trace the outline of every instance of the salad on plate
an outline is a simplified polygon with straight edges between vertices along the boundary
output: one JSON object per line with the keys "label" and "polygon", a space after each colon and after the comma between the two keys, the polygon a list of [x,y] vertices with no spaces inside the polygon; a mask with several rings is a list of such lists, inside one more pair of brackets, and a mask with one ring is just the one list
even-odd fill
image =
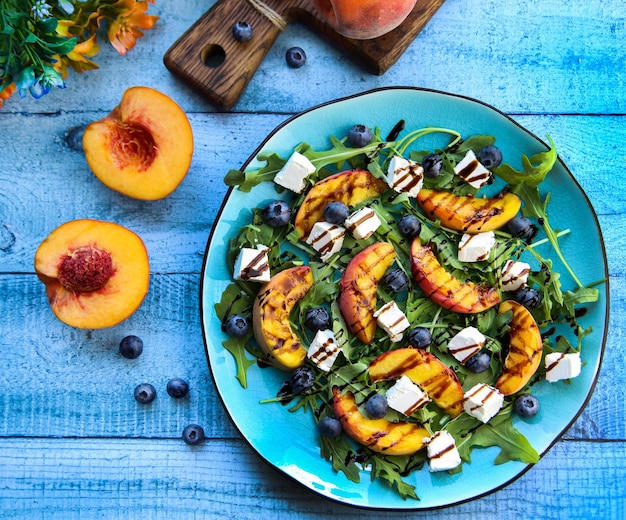
{"label": "salad on plate", "polygon": [[[532,419],[542,406],[532,390],[536,383],[563,385],[584,370],[579,353],[590,330],[578,324],[586,305],[598,300],[598,289],[581,283],[561,251],[559,240],[573,230],[553,230],[548,217],[550,194],[541,194],[539,187],[556,162],[557,152],[550,137],[550,148],[529,158],[520,150],[522,170],[508,165],[493,135],[463,135],[452,129],[433,126],[406,130],[402,120],[385,134],[360,123],[351,127],[346,136],[329,136],[330,147],[317,151],[303,141],[286,157],[271,152],[260,154],[261,168],[229,171],[225,183],[247,192],[262,183],[274,183],[277,197],[251,209],[251,219],[230,241],[226,262],[232,267],[232,279],[214,310],[227,337],[223,344],[236,361],[236,377],[243,388],[248,386],[247,372],[255,366],[284,372],[284,383],[260,399],[264,406],[283,406],[293,413],[311,413],[318,431],[320,456],[351,481],[358,482],[365,470],[397,491],[402,498],[418,499],[418,491],[405,477],[416,471],[459,473],[475,448],[498,447],[494,465],[514,460],[533,465],[540,457],[527,438],[514,427],[513,416]],[[553,268],[556,257],[574,284],[563,288],[561,274]],[[432,148],[421,146],[427,137],[441,142]]]}

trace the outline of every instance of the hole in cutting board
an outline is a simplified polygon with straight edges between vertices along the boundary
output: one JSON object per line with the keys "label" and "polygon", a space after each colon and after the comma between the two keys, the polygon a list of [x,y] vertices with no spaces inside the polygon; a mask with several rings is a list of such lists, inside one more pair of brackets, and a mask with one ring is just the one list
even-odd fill
{"label": "hole in cutting board", "polygon": [[212,68],[216,68],[223,64],[226,58],[226,54],[224,50],[220,45],[214,44],[209,44],[203,49],[201,54],[202,60],[208,67]]}

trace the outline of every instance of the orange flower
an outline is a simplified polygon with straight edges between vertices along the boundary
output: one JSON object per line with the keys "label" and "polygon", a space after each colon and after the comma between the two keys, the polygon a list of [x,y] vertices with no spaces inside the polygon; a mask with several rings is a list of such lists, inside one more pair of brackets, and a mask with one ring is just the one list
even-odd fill
{"label": "orange flower", "polygon": [[2,107],[3,103],[4,100],[9,99],[12,95],[17,89],[15,83],[13,83],[8,85],[1,90],[0,91],[0,108]]}
{"label": "orange flower", "polygon": [[120,0],[113,7],[127,7],[119,13],[115,19],[110,21],[109,27],[107,33],[109,39],[114,48],[122,55],[134,47],[136,43],[136,39],[141,37],[145,34],[139,29],[147,30],[152,28],[158,19],[158,16],[144,14],[148,7],[148,2],[136,2],[133,0]]}

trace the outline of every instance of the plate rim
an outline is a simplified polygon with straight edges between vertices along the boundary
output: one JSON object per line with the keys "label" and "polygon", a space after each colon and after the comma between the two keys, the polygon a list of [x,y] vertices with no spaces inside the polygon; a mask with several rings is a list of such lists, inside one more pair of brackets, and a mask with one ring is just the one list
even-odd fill
{"label": "plate rim", "polygon": [[[357,509],[373,511],[398,511],[398,512],[439,510],[467,503],[493,494],[507,487],[527,473],[536,464],[527,464],[514,476],[489,490],[476,495],[440,505],[420,507],[418,500],[414,507],[377,506],[350,502],[321,492],[303,482],[273,463],[257,449],[240,429],[217,386],[214,371],[209,352],[205,322],[204,295],[205,279],[209,250],[213,240],[216,227],[236,186],[229,186],[216,215],[208,236],[203,256],[199,288],[199,305],[201,328],[206,359],[217,394],[232,424],[245,442],[258,457],[277,472],[295,482],[315,496],[320,496],[330,501]],[[423,87],[394,85],[379,87],[351,94],[317,104],[290,116],[272,129],[242,164],[239,170],[243,171],[253,162],[269,140],[284,128],[296,120],[322,108],[349,100],[389,91],[413,91],[433,94],[462,100],[477,104],[494,112],[546,147],[551,148],[545,141],[519,123],[506,113],[490,104],[478,99],[461,94]],[[608,336],[610,312],[610,281],[606,246],[597,214],[587,194],[569,168],[557,153],[557,160],[581,194],[592,215],[601,247],[606,293],[606,301],[604,307],[604,329],[595,372],[587,394],[572,418],[539,455],[539,461],[546,455],[578,419],[588,404],[595,390],[602,366]]]}

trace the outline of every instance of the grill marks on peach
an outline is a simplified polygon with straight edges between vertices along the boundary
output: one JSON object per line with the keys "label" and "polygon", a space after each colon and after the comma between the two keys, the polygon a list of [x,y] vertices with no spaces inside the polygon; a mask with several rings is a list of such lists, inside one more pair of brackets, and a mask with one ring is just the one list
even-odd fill
{"label": "grill marks on peach", "polygon": [[454,230],[473,234],[481,232],[492,231],[501,227],[518,213],[522,201],[515,194],[505,191],[496,196],[489,198],[483,198],[472,196],[458,196],[449,192],[422,188],[417,196],[417,202],[425,213],[431,218],[439,219],[444,226]]}
{"label": "grill marks on peach", "polygon": [[382,194],[388,187],[385,182],[375,177],[369,172],[365,170],[355,169],[342,172],[328,177],[318,182],[309,190],[296,215],[294,223],[295,228],[303,239],[307,238],[315,222],[323,221],[323,211],[326,204],[332,201],[339,201],[350,207]]}
{"label": "grill marks on peach", "polygon": [[503,371],[496,383],[496,387],[503,395],[510,395],[516,393],[524,387],[537,370],[541,361],[543,342],[539,328],[532,314],[522,305],[511,300],[507,300],[500,305],[499,310],[501,314],[509,311],[513,313],[509,331],[509,350],[505,359]]}
{"label": "grill marks on peach", "polygon": [[381,354],[369,365],[369,375],[373,382],[397,379],[403,375],[407,376],[411,381],[417,385],[441,408],[452,417],[458,416],[463,411],[463,389],[455,373],[435,356],[429,352],[418,349],[408,348],[402,348]]}
{"label": "grill marks on peach", "polygon": [[377,325],[375,317],[377,298],[377,286],[382,277],[395,260],[395,248],[387,242],[378,242],[369,246],[354,256],[347,266],[341,278],[339,285],[340,290],[338,304],[348,329],[367,345],[371,343],[375,334]]}
{"label": "grill marks on peach", "polygon": [[412,255],[411,265],[413,277],[424,293],[428,297],[439,305],[455,312],[468,314],[481,312],[490,308],[499,303],[500,299],[495,288],[476,284],[470,281],[462,283],[450,273],[446,271],[437,259],[431,245],[421,245],[419,237],[414,240],[411,251]]}
{"label": "grill marks on peach", "polygon": [[342,394],[338,387],[333,387],[333,411],[341,422],[346,434],[358,442],[374,451],[391,455],[411,455],[424,447],[424,439],[429,437],[429,433],[421,424],[405,421],[391,422],[384,419],[371,419],[361,414],[353,394],[349,392]]}
{"label": "grill marks on peach", "polygon": [[261,288],[255,299],[252,311],[254,335],[260,348],[268,355],[267,362],[282,370],[292,370],[302,365],[306,356],[306,351],[301,344],[298,337],[291,328],[289,317],[294,306],[309,290],[314,282],[311,270],[308,266],[297,266],[277,273]]}

